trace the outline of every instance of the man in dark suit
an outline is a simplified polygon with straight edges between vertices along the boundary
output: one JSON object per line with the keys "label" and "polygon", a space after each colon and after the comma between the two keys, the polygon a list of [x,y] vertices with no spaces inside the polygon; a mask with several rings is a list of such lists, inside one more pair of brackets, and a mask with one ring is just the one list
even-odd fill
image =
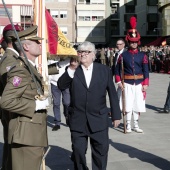
{"label": "man in dark suit", "polygon": [[92,151],[92,170],[106,170],[107,164],[107,158],[109,146],[108,135],[108,113],[109,111],[106,104],[106,97],[107,91],[110,100],[111,114],[111,118],[115,128],[120,124],[121,114],[118,100],[114,84],[113,83],[112,74],[108,66],[107,66],[94,62],[95,58],[95,48],[94,44],[86,41],[78,46],[78,53],[80,64],[77,68],[78,63],[72,62],[65,73],[59,78],[58,83],[58,88],[63,89],[70,87],[70,91],[71,101],[69,108],[69,123],[71,134],[73,153],[75,164],[75,169],[82,170],[88,170],[86,163],[85,153],[86,153],[88,141],[89,137]]}
{"label": "man in dark suit", "polygon": [[115,54],[113,61],[112,70],[113,77],[115,74],[115,69],[118,59],[121,53],[122,54],[125,50],[126,52],[125,45],[125,41],[121,38],[117,40],[116,45],[116,46],[118,50]]}

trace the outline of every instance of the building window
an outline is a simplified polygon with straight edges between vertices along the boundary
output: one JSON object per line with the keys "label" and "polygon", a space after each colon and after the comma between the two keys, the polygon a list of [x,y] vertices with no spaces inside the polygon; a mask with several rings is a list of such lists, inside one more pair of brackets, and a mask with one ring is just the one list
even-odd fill
{"label": "building window", "polygon": [[78,18],[78,21],[90,21],[91,19],[90,20],[90,15],[91,11],[78,11],[78,16],[77,14]]}
{"label": "building window", "polygon": [[60,11],[60,18],[67,18],[67,11]]}
{"label": "building window", "polygon": [[53,18],[58,18],[58,11],[54,10],[50,10],[50,13]]}
{"label": "building window", "polygon": [[78,2],[76,3],[81,4],[104,4],[105,2],[105,0],[78,0]]}
{"label": "building window", "polygon": [[64,35],[67,35],[68,33],[67,27],[60,27],[61,30]]}
{"label": "building window", "polygon": [[135,13],[135,6],[127,6],[126,4],[125,8],[125,12],[128,13]]}
{"label": "building window", "polygon": [[111,35],[119,35],[120,30],[119,32],[120,28],[119,30],[119,22],[117,21],[113,22],[111,22],[111,26],[110,27],[111,31]]}
{"label": "building window", "polygon": [[99,21],[103,20],[105,15],[104,12],[105,11],[91,11],[92,21]]}
{"label": "building window", "polygon": [[78,0],[78,4],[82,4],[83,2],[83,4],[87,1],[85,0]]}
{"label": "building window", "polygon": [[158,0],[147,0],[147,5],[150,6],[157,6],[158,2]]}
{"label": "building window", "polygon": [[31,16],[21,16],[21,25],[24,29],[27,28],[31,27],[32,25],[32,20]]}
{"label": "building window", "polygon": [[[6,12],[4,8],[0,8],[0,16],[7,17],[7,16]],[[11,18],[12,16],[12,9],[11,8],[7,8],[10,15]]]}
{"label": "building window", "polygon": [[100,21],[104,19],[104,11],[78,11],[78,16],[77,14],[78,18],[78,21]]}
{"label": "building window", "polygon": [[156,27],[157,29],[157,22],[151,22],[149,23],[148,21],[148,31],[153,31]]}
{"label": "building window", "polygon": [[119,5],[117,4],[112,4],[111,7],[111,14],[114,14],[118,12]]}

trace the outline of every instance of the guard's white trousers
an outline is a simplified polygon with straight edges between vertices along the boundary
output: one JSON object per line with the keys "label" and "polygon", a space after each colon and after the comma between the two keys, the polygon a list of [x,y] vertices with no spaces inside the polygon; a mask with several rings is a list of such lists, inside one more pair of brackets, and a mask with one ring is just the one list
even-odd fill
{"label": "guard's white trousers", "polygon": [[[128,112],[134,111],[137,112],[146,112],[145,103],[145,101],[142,90],[142,86],[141,84],[137,85],[133,84],[135,85],[129,85],[131,84],[124,83],[125,101],[125,111]],[[120,88],[119,87],[117,92],[120,100],[119,101],[120,107],[122,110],[122,93]]]}

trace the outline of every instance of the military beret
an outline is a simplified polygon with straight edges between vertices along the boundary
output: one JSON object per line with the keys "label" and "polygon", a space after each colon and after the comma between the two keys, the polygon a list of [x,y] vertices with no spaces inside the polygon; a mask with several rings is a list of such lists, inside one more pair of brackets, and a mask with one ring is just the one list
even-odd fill
{"label": "military beret", "polygon": [[19,38],[21,41],[24,40],[43,40],[43,38],[37,36],[37,30],[38,26],[34,25],[35,26],[30,27],[23,31],[19,32],[18,33]]}
{"label": "military beret", "polygon": [[[3,33],[7,31],[13,30],[12,24],[9,24],[5,26],[3,30]],[[16,31],[20,31],[24,30],[20,25],[16,24],[15,26],[14,24],[14,27]]]}
{"label": "military beret", "polygon": [[[13,29],[12,24],[7,24],[9,25],[5,26],[2,33],[4,38],[8,38],[6,37],[10,38],[9,37],[12,39],[16,39],[16,37]],[[19,32],[20,31],[24,30],[20,25],[16,24],[17,25],[14,25],[15,30]]]}

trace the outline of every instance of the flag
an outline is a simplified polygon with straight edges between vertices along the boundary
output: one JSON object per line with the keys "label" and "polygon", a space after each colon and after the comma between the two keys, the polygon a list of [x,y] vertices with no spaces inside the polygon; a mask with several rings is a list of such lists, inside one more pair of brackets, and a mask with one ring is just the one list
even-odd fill
{"label": "flag", "polygon": [[77,56],[77,52],[76,51],[72,46],[72,45],[62,32],[55,21],[50,14],[46,8],[45,13],[47,29],[48,39],[47,37],[48,44],[48,48],[50,57],[53,56],[66,57],[70,56],[71,57]]}

